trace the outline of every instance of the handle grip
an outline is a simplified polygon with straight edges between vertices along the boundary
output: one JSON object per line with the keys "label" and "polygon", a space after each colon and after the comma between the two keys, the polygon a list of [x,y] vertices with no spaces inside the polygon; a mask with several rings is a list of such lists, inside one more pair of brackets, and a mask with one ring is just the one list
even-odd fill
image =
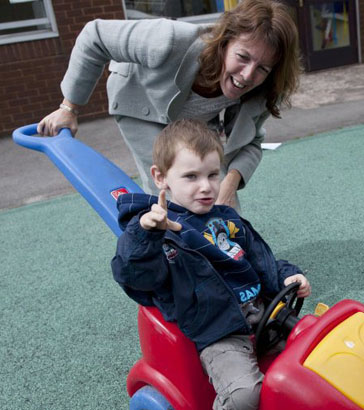
{"label": "handle grip", "polygon": [[143,193],[142,189],[127,175],[118,167],[105,157],[79,140],[73,137],[69,129],[65,128],[60,130],[59,134],[54,137],[48,137],[34,136],[37,132],[37,124],[33,124],[16,129],[13,133],[13,139],[18,144],[31,149],[43,152],[63,174],[80,194],[84,197],[105,222],[118,237],[122,233],[118,223],[118,213],[115,200],[120,193]]}
{"label": "handle grip", "polygon": [[71,133],[69,129],[65,128],[61,129],[58,135],[53,137],[49,137],[37,136],[37,123],[21,127],[17,129],[13,132],[13,140],[18,144],[27,148],[43,152],[45,151],[46,147],[55,142],[65,138],[73,138]]}

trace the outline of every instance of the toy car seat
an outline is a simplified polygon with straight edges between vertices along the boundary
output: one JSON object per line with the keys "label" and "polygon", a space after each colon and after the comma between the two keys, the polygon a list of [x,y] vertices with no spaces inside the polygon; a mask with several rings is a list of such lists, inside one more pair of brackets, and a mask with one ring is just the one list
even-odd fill
{"label": "toy car seat", "polygon": [[[142,358],[135,364],[128,375],[127,384],[128,393],[132,398],[130,402],[130,410],[149,409],[163,409],[167,410],[169,405],[176,410],[211,410],[216,393],[203,371],[195,344],[184,335],[175,323],[166,322],[157,308],[140,306],[138,314],[138,320],[139,336],[142,354]],[[145,386],[153,386],[141,390]],[[157,397],[159,392],[162,397]],[[139,407],[143,402],[144,407]],[[157,402],[160,407],[155,407]]]}

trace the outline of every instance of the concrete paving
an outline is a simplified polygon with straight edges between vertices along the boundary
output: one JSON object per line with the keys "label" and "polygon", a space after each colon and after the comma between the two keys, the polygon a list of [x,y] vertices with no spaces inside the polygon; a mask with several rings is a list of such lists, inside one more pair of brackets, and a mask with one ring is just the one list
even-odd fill
{"label": "concrete paving", "polygon": [[[292,100],[292,108],[283,110],[281,120],[270,118],[266,123],[267,135],[266,142],[283,142],[291,139],[303,137],[352,125],[364,124],[364,64],[348,66],[302,75],[300,88]],[[63,176],[43,154],[17,146],[10,137],[0,138],[0,209],[12,208],[38,201],[73,192],[73,188]],[[123,142],[113,118],[108,118],[85,122],[80,125],[77,137],[104,155],[124,170],[128,175],[135,176],[137,172],[132,156]]]}
{"label": "concrete paving", "polygon": [[278,120],[271,118],[266,122],[267,136],[267,141],[276,142],[315,134],[352,125],[364,123],[364,64],[341,67],[302,75],[299,91],[292,97],[292,108],[282,112],[282,119]]}

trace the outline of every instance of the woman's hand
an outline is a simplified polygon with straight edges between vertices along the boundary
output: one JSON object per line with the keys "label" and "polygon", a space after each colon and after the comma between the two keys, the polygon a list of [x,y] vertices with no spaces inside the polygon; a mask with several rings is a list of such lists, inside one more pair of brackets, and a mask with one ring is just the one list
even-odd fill
{"label": "woman's hand", "polygon": [[284,281],[284,285],[287,286],[293,283],[298,282],[300,283],[300,286],[297,292],[297,296],[300,298],[304,298],[310,295],[311,293],[311,287],[309,282],[306,277],[302,274],[296,274],[285,279]]}
{"label": "woman's hand", "polygon": [[[38,125],[37,131],[40,135],[47,136],[53,136],[57,135],[62,128],[69,128],[73,136],[77,133],[78,125],[77,114],[73,112],[70,112],[65,109],[60,108],[53,112],[42,119]],[[77,106],[73,104],[66,100],[64,100],[62,104],[66,105],[77,112]]]}
{"label": "woman's hand", "polygon": [[241,175],[237,170],[233,169],[234,170],[230,170],[221,183],[219,195],[217,199],[216,204],[221,205],[227,205],[231,207],[236,208],[237,204],[236,197],[236,192],[239,186],[241,179]]}
{"label": "woman's hand", "polygon": [[143,229],[148,230],[154,229],[165,230],[169,229],[175,231],[179,231],[183,228],[179,223],[169,220],[167,216],[167,205],[166,194],[165,190],[161,190],[159,196],[158,200],[158,204],[153,204],[150,211],[144,214],[140,219],[140,224]]}

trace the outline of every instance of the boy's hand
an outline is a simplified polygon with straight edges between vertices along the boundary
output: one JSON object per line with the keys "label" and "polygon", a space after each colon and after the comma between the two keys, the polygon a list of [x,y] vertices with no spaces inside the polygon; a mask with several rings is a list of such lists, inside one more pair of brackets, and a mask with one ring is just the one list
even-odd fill
{"label": "boy's hand", "polygon": [[310,295],[311,293],[311,287],[309,282],[306,277],[302,274],[296,274],[285,279],[284,281],[284,285],[287,286],[295,282],[300,282],[300,286],[297,292],[297,296],[300,298],[304,298]]}
{"label": "boy's hand", "polygon": [[167,205],[166,194],[165,190],[161,190],[159,196],[158,200],[158,204],[153,204],[150,211],[144,214],[140,219],[140,224],[144,230],[149,230],[153,229],[166,230],[179,231],[183,228],[179,223],[169,220],[167,216]]}

